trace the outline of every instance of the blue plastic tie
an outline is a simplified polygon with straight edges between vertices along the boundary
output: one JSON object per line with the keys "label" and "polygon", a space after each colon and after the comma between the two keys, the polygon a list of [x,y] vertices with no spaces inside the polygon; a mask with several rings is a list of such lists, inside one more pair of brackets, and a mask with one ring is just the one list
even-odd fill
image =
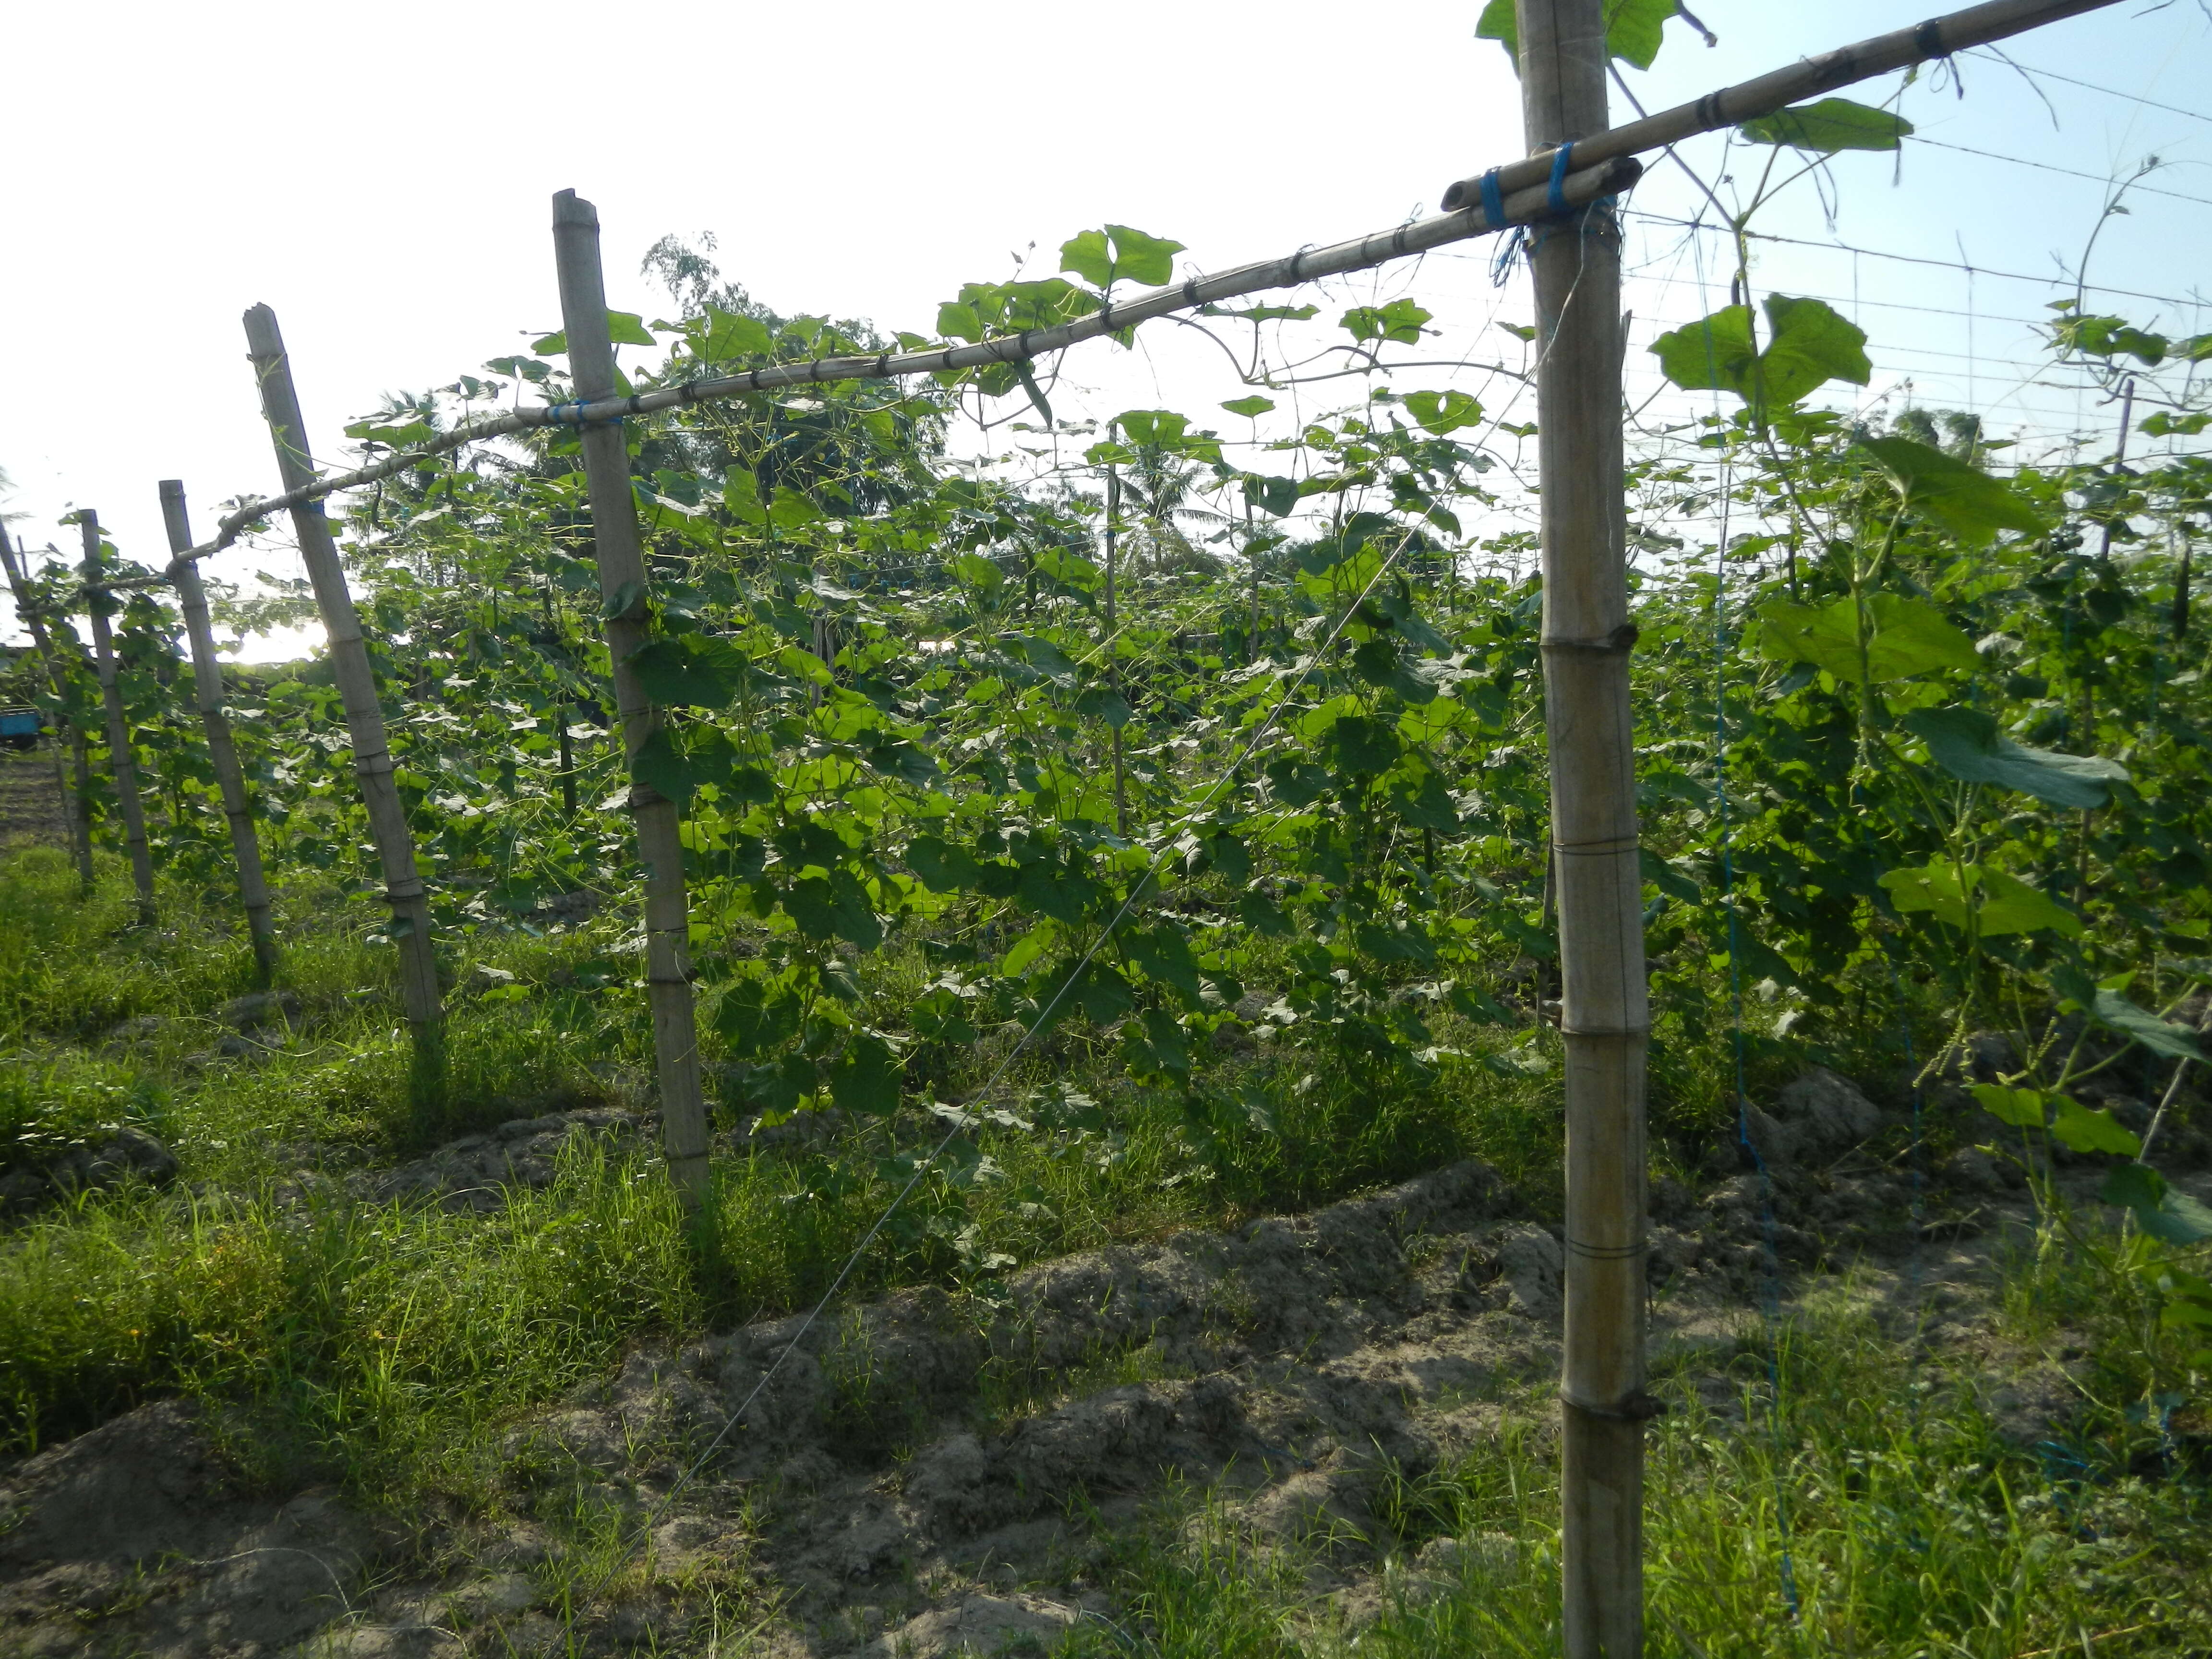
{"label": "blue plastic tie", "polygon": [[1547,204],[1549,211],[1554,214],[1565,213],[1569,205],[1564,195],[1564,183],[1568,172],[1573,143],[1562,143],[1556,150],[1550,178]]}
{"label": "blue plastic tie", "polygon": [[1505,217],[1502,191],[1498,179],[1498,168],[1493,167],[1482,175],[1480,184],[1481,203],[1487,224],[1492,230],[1503,228]]}

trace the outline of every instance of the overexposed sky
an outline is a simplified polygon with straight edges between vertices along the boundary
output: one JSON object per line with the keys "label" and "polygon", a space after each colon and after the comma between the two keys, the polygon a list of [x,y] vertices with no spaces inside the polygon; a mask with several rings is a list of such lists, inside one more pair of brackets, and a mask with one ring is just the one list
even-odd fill
{"label": "overexposed sky", "polygon": [[[611,303],[652,316],[669,308],[636,267],[662,234],[713,232],[723,270],[778,310],[855,315],[924,333],[963,281],[1002,277],[1032,242],[1046,255],[1073,232],[1112,220],[1181,240],[1203,270],[1389,226],[1434,204],[1449,180],[1520,152],[1517,88],[1499,48],[1472,38],[1478,0],[1368,0],[1364,5],[1132,0],[1107,10],[972,0],[898,5],[391,0],[371,9],[210,0],[190,8],[80,1],[12,15],[0,273],[7,330],[0,446],[19,537],[70,546],[58,514],[93,505],[127,556],[165,557],[155,481],[181,477],[203,535],[225,498],[277,487],[244,354],[240,313],[264,300],[281,317],[318,454],[343,459],[337,429],[386,392],[445,383],[556,325],[548,198],[571,185],[600,208]],[[2089,279],[2156,298],[2092,295],[2145,324],[2196,331],[2212,228],[2212,19],[2199,0],[2116,6],[2013,43],[2020,64],[2130,94],[2117,97],[1974,58],[1907,92],[1903,109],[1931,143],[1833,168],[1833,225],[1809,187],[1760,227],[1825,246],[1764,246],[1759,283],[1832,298],[1874,336],[1875,398],[1911,378],[1920,402],[1985,406],[2000,430],[2108,432],[2117,416],[2044,374],[2031,327],[2069,265],[2096,222],[2105,176],[2161,157],[2153,185],[2200,201],[2143,196],[2102,235]],[[1926,15],[1931,0],[1698,0],[1721,44],[1710,50],[1678,21],[1653,72],[1629,78],[1650,108]],[[1695,187],[1661,161],[1630,204],[1631,398],[1653,390],[1650,337],[1726,301],[1718,241],[1694,250],[1670,224],[1697,211]],[[1172,325],[1149,325],[1134,354],[1097,342],[1064,365],[1060,412],[1099,415],[1165,402],[1241,436],[1244,424],[1212,406],[1241,392],[1215,349]],[[1526,316],[1525,277],[1493,288],[1486,244],[1334,287],[1324,314],[1370,293],[1410,291],[1438,315],[1438,360],[1517,352],[1489,322]],[[297,568],[276,545],[226,557],[217,574]],[[1711,179],[1729,165],[1717,138],[1684,149]]]}

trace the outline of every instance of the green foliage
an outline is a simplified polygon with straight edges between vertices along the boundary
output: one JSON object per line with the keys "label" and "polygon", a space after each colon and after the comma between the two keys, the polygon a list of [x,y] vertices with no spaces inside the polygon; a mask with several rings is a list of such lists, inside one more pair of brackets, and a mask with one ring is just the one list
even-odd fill
{"label": "green foliage", "polygon": [[1975,708],[1948,708],[1915,710],[1905,717],[1905,725],[1926,743],[1930,759],[1947,774],[1962,781],[2015,789],[2055,806],[2087,810],[2108,805],[2111,783],[2128,781],[2127,770],[2117,763],[2100,757],[2073,757],[2023,746],[2000,734],[1995,718]]}
{"label": "green foliage", "polygon": [[1789,107],[1741,125],[1736,131],[1744,140],[1753,143],[1786,146],[1816,154],[1831,155],[1847,150],[1894,151],[1915,130],[1912,124],[1893,112],[1838,98],[1829,98],[1810,104]]}
{"label": "green foliage", "polygon": [[1777,408],[1795,404],[1832,379],[1864,386],[1873,372],[1865,351],[1866,335],[1822,301],[1773,295],[1765,299],[1769,337],[1763,349],[1756,339],[1752,310],[1737,304],[1660,337],[1651,347],[1669,381],[1687,390],[1716,389],[1731,392],[1752,407],[1755,419],[1767,419]]}
{"label": "green foliage", "polygon": [[1767,601],[1759,613],[1760,648],[1779,660],[1808,662],[1846,682],[1881,684],[1942,670],[1972,670],[1978,663],[1972,641],[1934,605],[1905,597],[1881,592],[1869,597],[1863,606],[1850,595],[1822,606],[1794,604],[1777,597]]}
{"label": "green foliage", "polygon": [[2000,530],[2011,529],[2035,534],[2045,527],[2033,508],[2009,488],[1966,460],[1913,440],[1893,436],[1862,438],[1859,445],[1882,466],[1902,504],[1928,517],[1968,545],[1984,545]]}
{"label": "green foliage", "polygon": [[1164,286],[1173,278],[1173,255],[1184,250],[1185,245],[1170,240],[1153,237],[1125,226],[1108,225],[1102,230],[1085,230],[1061,246],[1062,270],[1072,272],[1101,290],[1109,289],[1117,281],[1130,281],[1150,286]]}

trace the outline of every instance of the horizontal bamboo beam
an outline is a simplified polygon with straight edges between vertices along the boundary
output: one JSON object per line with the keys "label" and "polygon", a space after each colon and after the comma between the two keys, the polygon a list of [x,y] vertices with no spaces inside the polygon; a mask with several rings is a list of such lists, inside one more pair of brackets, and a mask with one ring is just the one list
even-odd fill
{"label": "horizontal bamboo beam", "polygon": [[[327,476],[272,498],[258,500],[224,517],[213,540],[180,554],[171,563],[203,558],[232,545],[246,528],[276,513],[297,508],[335,493],[370,485],[468,444],[550,426],[586,425],[755,392],[847,380],[889,380],[1026,361],[1164,315],[1259,292],[1362,270],[1492,231],[1541,221],[1553,213],[1547,173],[1545,182],[1506,196],[1502,219],[1492,224],[1480,204],[1378,233],[1158,289],[1066,324],[962,345],[913,352],[848,356],[766,367],[734,375],[704,377],[632,397],[536,406],[464,422],[422,446],[346,473]],[[1571,208],[1626,191],[1641,177],[1641,164],[1630,158],[1619,158],[1569,173],[1560,194]],[[117,587],[166,586],[173,578],[167,574],[112,584]]]}
{"label": "horizontal bamboo beam", "polygon": [[[1586,165],[1611,158],[1649,153],[1695,136],[1757,118],[1817,94],[2108,6],[2118,0],[1990,0],[1986,3],[1825,53],[1572,143],[1571,162]],[[1548,178],[1554,151],[1547,149],[1496,169],[1498,187],[1509,192]],[[1480,198],[1483,173],[1453,182],[1441,200],[1447,212]]]}

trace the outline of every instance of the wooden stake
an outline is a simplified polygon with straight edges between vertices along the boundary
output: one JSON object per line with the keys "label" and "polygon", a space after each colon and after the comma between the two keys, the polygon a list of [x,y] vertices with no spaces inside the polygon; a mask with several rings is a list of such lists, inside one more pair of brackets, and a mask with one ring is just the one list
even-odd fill
{"label": "wooden stake", "polygon": [[[629,797],[645,876],[648,994],[653,1018],[665,1153],[678,1194],[695,1208],[708,1195],[708,1123],[699,1066],[688,941],[688,902],[678,805],[641,782],[633,782]],[[646,568],[636,520],[625,432],[617,419],[580,428],[613,686],[627,759],[632,760],[660,725],[659,716],[630,666],[630,658],[648,640]],[[585,401],[611,397],[616,387],[615,360],[606,313],[595,208],[568,190],[553,198],[555,249],[574,395]]]}
{"label": "wooden stake", "polygon": [[[276,957],[271,910],[250,801],[224,704],[225,685],[212,629],[205,592],[195,562],[181,559],[175,562],[174,574],[194,667],[196,699],[229,829],[242,902],[261,984],[267,985],[274,976]],[[157,486],[172,555],[189,551],[191,541],[182,482],[165,479]]]}
{"label": "wooden stake", "polygon": [[[1121,487],[1117,465],[1109,459],[1106,470],[1106,513],[1104,532],[1103,616],[1107,652],[1106,670],[1109,688],[1119,690],[1116,594],[1117,549],[1120,524]],[[1126,836],[1127,830],[1122,731],[1121,724],[1113,724],[1110,736],[1112,776],[1117,834]],[[1109,422],[1106,441],[1110,444],[1118,441],[1118,422]]]}
{"label": "wooden stake", "polygon": [[[291,510],[295,534],[317,599],[354,753],[354,765],[382,872],[399,960],[403,1006],[413,1042],[417,1106],[433,1106],[442,1097],[445,1073],[441,1001],[427,896],[397,784],[378,688],[332,532],[321,505],[309,501]],[[277,319],[266,304],[246,311],[244,324],[283,483],[295,491],[313,481],[314,468]]]}
{"label": "wooden stake", "polygon": [[[1652,1412],[1644,1388],[1645,1060],[1649,1019],[1643,945],[1628,655],[1637,635],[1628,613],[1620,369],[1626,329],[1620,306],[1619,225],[1603,206],[1576,210],[1534,232],[1546,696],[1565,1055],[1566,1176],[1565,1330],[1562,1386],[1565,1650],[1570,1659],[1634,1659],[1642,1653],[1643,1422]],[[1549,148],[1603,132],[1607,125],[1606,0],[1518,0],[1519,58],[1528,144]]]}
{"label": "wooden stake", "polygon": [[[2111,465],[2111,471],[2116,478],[2123,477],[2132,418],[2132,411],[2136,388],[2136,378],[2131,374],[2124,378],[2122,388],[2122,407],[2115,453]],[[2121,515],[2113,514],[2107,516],[2102,528],[2100,558],[2109,559],[2118,523]]]}
{"label": "wooden stake", "polygon": [[95,513],[88,507],[78,514],[83,547],[82,571],[87,586],[87,609],[94,649],[95,666],[105,707],[111,771],[125,830],[140,921],[149,927],[155,919],[152,866],[129,725],[121,694],[106,609],[112,600],[101,588],[101,537]]}
{"label": "wooden stake", "polygon": [[57,738],[67,738],[67,747],[74,763],[74,779],[66,773],[58,743],[56,757],[58,783],[61,787],[74,859],[83,892],[89,892],[94,878],[88,795],[89,772],[87,739],[82,727],[68,716],[68,674],[27,585],[27,552],[21,564],[4,530],[0,530],[0,556],[19,615],[40,653],[56,699]]}

